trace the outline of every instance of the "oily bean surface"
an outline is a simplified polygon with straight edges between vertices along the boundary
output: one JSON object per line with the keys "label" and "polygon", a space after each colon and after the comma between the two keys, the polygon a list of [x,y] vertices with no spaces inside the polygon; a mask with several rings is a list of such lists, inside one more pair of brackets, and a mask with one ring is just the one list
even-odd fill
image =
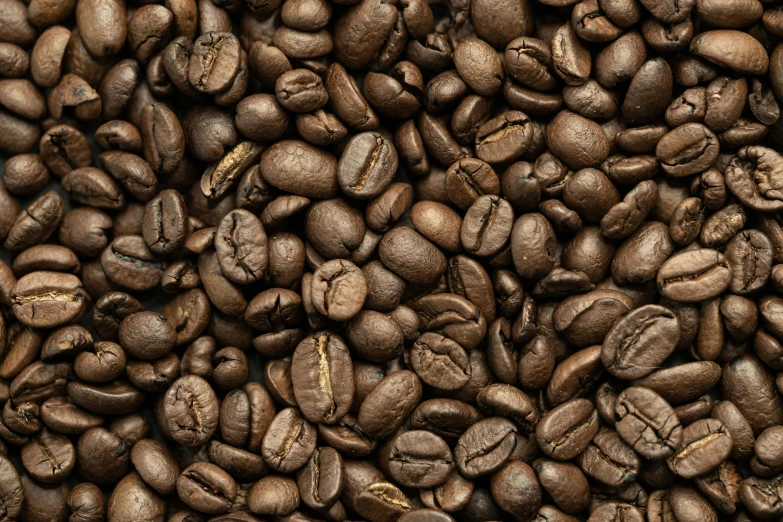
{"label": "oily bean surface", "polygon": [[244,522],[317,520],[387,522],[700,522],[777,520],[783,517],[783,119],[783,8],[761,0],[375,0],[0,0],[0,522]]}

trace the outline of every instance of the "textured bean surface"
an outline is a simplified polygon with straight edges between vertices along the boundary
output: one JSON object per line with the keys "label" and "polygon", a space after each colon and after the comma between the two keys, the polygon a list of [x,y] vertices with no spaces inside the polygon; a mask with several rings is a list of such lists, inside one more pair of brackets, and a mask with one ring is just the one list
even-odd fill
{"label": "textured bean surface", "polygon": [[777,1],[739,0],[0,0],[0,522],[724,522],[783,520],[783,10]]}

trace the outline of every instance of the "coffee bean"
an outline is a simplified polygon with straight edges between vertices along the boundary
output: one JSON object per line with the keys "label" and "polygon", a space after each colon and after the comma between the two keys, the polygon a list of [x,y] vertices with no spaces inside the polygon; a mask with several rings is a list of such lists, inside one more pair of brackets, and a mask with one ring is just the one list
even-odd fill
{"label": "coffee bean", "polygon": [[269,476],[261,479],[251,488],[248,494],[247,503],[249,508],[253,513],[262,514],[289,514],[298,506],[300,498],[296,483],[289,478],[278,476]]}
{"label": "coffee bean", "polygon": [[679,449],[682,439],[682,428],[674,412],[665,400],[649,389],[638,387],[632,387],[626,389],[617,396],[614,414],[617,421],[615,425],[619,435],[638,452],[646,458],[666,458]]}
{"label": "coffee bean", "polygon": [[219,415],[217,400],[214,391],[206,381],[198,376],[191,375],[182,377],[175,382],[166,393],[164,401],[164,414],[167,425],[172,437],[181,444],[188,446],[194,446],[200,444],[209,439],[216,430]]}
{"label": "coffee bean", "polygon": [[317,269],[313,275],[312,286],[312,294],[313,304],[319,312],[331,319],[345,321],[356,315],[364,303],[367,293],[367,285],[364,277],[358,267],[348,260],[335,260],[327,261]]}
{"label": "coffee bean", "polygon": [[644,377],[658,367],[672,352],[676,346],[680,335],[680,326],[678,318],[669,309],[656,305],[646,305],[633,311],[618,321],[613,327],[604,340],[601,352],[601,359],[608,371],[619,378],[630,380]]}
{"label": "coffee bean", "polygon": [[36,438],[22,447],[21,454],[22,462],[25,468],[32,477],[44,483],[58,483],[69,475],[74,469],[76,462],[75,448],[68,438],[51,432],[45,428]]}
{"label": "coffee bean", "polygon": [[591,403],[585,399],[573,399],[563,404],[558,406],[541,418],[536,429],[536,438],[543,452],[548,456],[561,460],[567,460],[575,456],[583,451],[598,431],[598,415]]}
{"label": "coffee bean", "polygon": [[641,463],[637,454],[628,446],[624,444],[616,431],[606,428],[601,428],[582,454],[577,457],[577,463],[586,474],[609,486],[617,488],[633,482],[638,475]]}
{"label": "coffee bean", "polygon": [[[386,376],[368,395],[360,406],[358,417],[358,425],[364,433],[374,438],[381,438],[394,432],[405,420],[419,402],[422,392],[422,386],[420,380],[413,372],[402,370]],[[391,405],[395,407],[391,410],[387,410]]]}
{"label": "coffee bean", "polygon": [[231,508],[237,495],[237,485],[230,475],[216,465],[205,462],[199,462],[187,467],[177,479],[176,486],[179,496],[190,506],[202,512],[212,514],[218,514],[226,512]]}
{"label": "coffee bean", "polygon": [[502,467],[512,454],[517,445],[518,433],[513,423],[501,417],[492,417],[480,421],[474,424],[460,437],[454,450],[454,457],[457,468],[464,477],[475,478],[493,473]]}
{"label": "coffee bean", "polygon": [[328,95],[321,78],[312,71],[305,69],[296,69],[286,72],[276,79],[275,92],[278,102],[286,109],[299,113],[311,112],[323,107],[328,102]]}
{"label": "coffee bean", "polygon": [[375,132],[359,133],[347,143],[337,167],[337,178],[343,192],[352,197],[359,199],[370,199],[381,193],[389,184],[396,173],[398,166],[398,156],[394,145],[382,135]]}
{"label": "coffee bean", "polygon": [[262,455],[266,463],[275,470],[287,473],[295,471],[303,466],[308,460],[315,449],[316,439],[316,432],[314,426],[308,422],[296,408],[288,408],[279,412],[272,421],[263,439]]}
{"label": "coffee bean", "polygon": [[[691,52],[722,67],[726,67],[741,73],[756,75],[766,73],[769,63],[767,54],[760,42],[748,34],[733,30],[717,30],[705,32],[694,38],[690,45]],[[723,57],[716,50],[727,45],[737,48],[737,52],[732,57]]]}
{"label": "coffee bean", "polygon": [[321,333],[309,337],[300,342],[293,354],[291,372],[294,392],[303,415],[311,422],[333,424],[341,419],[350,408],[354,392],[352,362],[347,348],[340,338],[327,333]]}
{"label": "coffee bean", "polygon": [[103,252],[101,256],[101,264],[108,278],[115,282],[132,290],[145,290],[157,285],[162,274],[163,264],[156,259],[154,255],[149,249],[141,236],[120,236],[113,241]]}
{"label": "coffee bean", "polygon": [[672,471],[683,477],[690,478],[704,474],[714,469],[729,456],[732,448],[732,441],[731,436],[718,419],[701,419],[683,429],[683,446],[669,458],[667,462]]}
{"label": "coffee bean", "polygon": [[25,325],[35,328],[52,328],[66,324],[74,320],[82,314],[85,303],[81,281],[76,276],[56,272],[38,271],[22,276],[14,287],[12,295],[13,305],[12,310],[17,319]]}
{"label": "coffee bean", "polygon": [[677,254],[663,263],[658,272],[657,281],[659,290],[663,296],[676,301],[695,302],[713,297],[721,293],[730,283],[731,273],[727,262],[722,254],[714,250],[708,249],[697,249]]}
{"label": "coffee bean", "polygon": [[428,431],[412,430],[404,433],[393,439],[389,451],[388,464],[389,472],[394,480],[407,487],[429,488],[438,486],[445,482],[453,469],[454,465],[451,451],[443,439]]}

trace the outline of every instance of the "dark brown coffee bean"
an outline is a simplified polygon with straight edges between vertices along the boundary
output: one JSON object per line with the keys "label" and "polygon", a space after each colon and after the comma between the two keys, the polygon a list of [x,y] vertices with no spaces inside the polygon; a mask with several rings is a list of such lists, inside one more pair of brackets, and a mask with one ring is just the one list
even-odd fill
{"label": "dark brown coffee bean", "polygon": [[[676,346],[680,335],[680,324],[676,315],[666,308],[655,305],[647,305],[634,310],[618,322],[607,335],[603,344],[601,358],[608,371],[617,377],[629,380],[641,378],[652,372],[670,355]],[[656,346],[648,349],[647,346]]]}
{"label": "dark brown coffee bean", "polygon": [[178,250],[184,243],[187,233],[187,210],[183,197],[176,191],[170,189],[162,191],[146,204],[143,222],[142,233],[147,244],[153,252],[160,254],[171,254]]}
{"label": "dark brown coffee bean", "polygon": [[67,502],[73,516],[80,522],[97,522],[104,519],[105,513],[105,503],[103,495],[99,488],[93,484],[85,482],[79,484],[73,488],[68,496]]}
{"label": "dark brown coffee bean", "polygon": [[28,326],[35,328],[51,328],[71,322],[82,314],[85,303],[81,281],[75,275],[53,272],[40,271],[28,274],[19,279],[14,287],[12,296],[13,304],[13,313],[19,321]]}
{"label": "dark brown coffee bean", "polygon": [[110,498],[106,509],[107,517],[117,521],[130,522],[130,510],[139,503],[145,507],[144,512],[152,516],[164,517],[166,512],[166,505],[164,501],[149,488],[145,484],[138,474],[133,472],[124,477],[116,486]]}
{"label": "dark brown coffee bean", "polygon": [[[370,393],[361,404],[358,417],[358,424],[364,433],[374,438],[382,438],[394,432],[404,421],[420,400],[422,392],[421,382],[414,372],[404,370],[387,375]],[[389,410],[389,405],[394,405],[394,410]]]}
{"label": "dark brown coffee bean", "polygon": [[454,468],[454,463],[451,451],[444,440],[429,431],[413,430],[401,434],[393,439],[390,444],[388,462],[389,472],[393,479],[403,486],[425,488],[436,487],[444,483]]}
{"label": "dark brown coffee bean", "polygon": [[551,152],[573,169],[596,166],[609,155],[609,147],[605,134],[598,124],[570,111],[561,111],[547,126],[547,143]]}
{"label": "dark brown coffee bean", "polygon": [[100,259],[102,267],[109,279],[116,283],[132,290],[146,290],[158,285],[163,271],[163,264],[157,260],[146,244],[142,236],[119,236],[103,252]]}
{"label": "dark brown coffee bean", "polygon": [[666,458],[679,449],[682,439],[682,428],[674,412],[665,400],[649,389],[638,387],[632,387],[626,389],[617,396],[614,413],[617,421],[615,425],[619,435],[640,454],[647,458]]}
{"label": "dark brown coffee bean", "polygon": [[297,474],[298,495],[305,504],[313,509],[321,509],[335,502],[338,498],[343,486],[345,470],[342,457],[334,448],[326,446],[316,449],[305,466]]}
{"label": "dark brown coffee bean", "polygon": [[489,120],[479,127],[475,139],[477,156],[484,161],[494,164],[513,161],[521,156],[531,145],[534,132],[530,119],[523,113],[519,111],[509,111],[497,117]]}
{"label": "dark brown coffee bean", "polygon": [[188,77],[191,85],[199,92],[210,94],[217,94],[229,88],[239,70],[240,62],[240,47],[238,39],[231,33],[214,32],[201,35],[194,43],[192,53],[189,60]]}
{"label": "dark brown coffee bean", "polygon": [[576,461],[584,473],[606,485],[615,488],[619,488],[634,481],[638,475],[641,463],[638,455],[628,446],[622,440],[616,431],[602,427],[582,454],[578,456]]}
{"label": "dark brown coffee bean", "polygon": [[232,506],[237,494],[237,485],[233,478],[225,471],[216,465],[205,462],[198,462],[186,468],[176,480],[176,488],[179,496],[184,502],[198,511],[210,514],[218,514],[227,512]]}
{"label": "dark brown coffee bean", "polygon": [[685,478],[690,478],[701,475],[713,470],[723,461],[728,458],[732,448],[732,441],[731,436],[717,419],[701,419],[686,427],[683,431],[683,446],[669,458],[667,462],[672,471]]}
{"label": "dark brown coffee bean", "polygon": [[662,295],[675,301],[696,302],[714,297],[728,287],[731,279],[731,272],[723,255],[715,250],[707,249],[695,249],[675,255],[664,262],[659,271],[657,277],[658,288]]}
{"label": "dark brown coffee bean", "polygon": [[[760,42],[748,34],[733,30],[715,30],[703,33],[694,38],[690,45],[691,52],[722,67],[726,67],[740,73],[755,75],[764,73],[768,70],[769,60],[767,54]],[[727,45],[737,48],[737,52],[729,57],[721,55],[717,50]]]}
{"label": "dark brown coffee bean", "polygon": [[269,476],[261,479],[251,488],[247,495],[247,503],[248,507],[253,513],[262,514],[269,514],[286,515],[294,511],[299,504],[300,496],[296,483],[288,477],[276,476]]}
{"label": "dark brown coffee bean", "polygon": [[297,347],[292,359],[292,382],[295,395],[305,417],[312,422],[332,424],[341,419],[350,408],[354,393],[352,364],[347,348],[340,338],[326,333],[321,333],[306,338]]}
{"label": "dark brown coffee bean", "polygon": [[150,201],[157,191],[158,181],[149,164],[137,155],[123,151],[107,151],[99,155],[100,162],[109,173],[135,198],[143,202]]}
{"label": "dark brown coffee bean", "polygon": [[287,473],[293,472],[305,465],[315,449],[317,435],[314,426],[306,420],[297,408],[288,408],[279,412],[272,421],[263,439],[262,455],[266,463],[275,470]]}
{"label": "dark brown coffee bean", "polygon": [[337,167],[337,179],[344,193],[358,199],[370,199],[381,193],[389,184],[396,173],[398,165],[397,151],[392,143],[381,135],[373,132],[365,132],[357,135],[347,143]]}
{"label": "dark brown coffee bean", "polygon": [[778,475],[769,479],[753,477],[743,480],[740,484],[739,495],[742,502],[752,514],[757,516],[770,517],[779,516],[781,511],[780,504],[780,487],[783,480],[783,476]]}
{"label": "dark brown coffee bean", "polygon": [[186,446],[195,446],[203,443],[209,439],[215,431],[217,427],[219,412],[217,398],[213,389],[204,379],[194,375],[182,377],[176,381],[166,393],[164,400],[164,414],[168,429],[175,441]]}
{"label": "dark brown coffee bean", "polygon": [[573,399],[553,409],[540,419],[536,429],[536,438],[542,450],[546,455],[559,460],[567,460],[581,453],[587,446],[598,431],[599,427],[598,414],[590,402],[585,399]]}
{"label": "dark brown coffee bean", "polygon": [[513,423],[501,417],[492,417],[479,421],[468,428],[458,441],[454,451],[454,457],[457,468],[464,477],[475,478],[493,473],[502,467],[516,448],[519,435]]}
{"label": "dark brown coffee bean", "polygon": [[179,475],[179,467],[172,455],[164,445],[157,441],[150,439],[143,439],[134,444],[130,454],[130,459],[140,476],[147,484],[158,492],[164,495],[173,493],[176,488],[176,482]]}

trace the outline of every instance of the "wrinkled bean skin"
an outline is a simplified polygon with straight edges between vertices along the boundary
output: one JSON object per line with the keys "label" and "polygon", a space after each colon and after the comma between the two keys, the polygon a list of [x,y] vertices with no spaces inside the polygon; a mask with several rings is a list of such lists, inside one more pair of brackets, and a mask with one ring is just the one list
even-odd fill
{"label": "wrinkled bean skin", "polygon": [[0,0],[0,522],[282,522],[366,520],[370,522],[753,522],[783,518],[783,43],[783,6],[757,0]]}

